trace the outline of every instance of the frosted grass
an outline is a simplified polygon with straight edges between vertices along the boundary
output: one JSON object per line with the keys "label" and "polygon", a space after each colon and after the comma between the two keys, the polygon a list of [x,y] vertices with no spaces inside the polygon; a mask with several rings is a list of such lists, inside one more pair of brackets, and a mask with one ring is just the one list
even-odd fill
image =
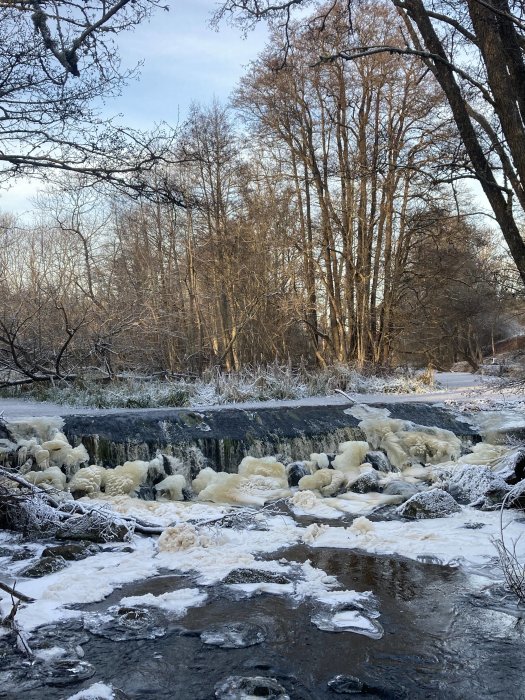
{"label": "frosted grass", "polygon": [[53,402],[63,405],[96,408],[150,408],[225,405],[250,401],[295,400],[334,394],[338,390],[357,394],[378,393],[392,394],[423,393],[434,387],[433,376],[428,371],[398,370],[390,372],[380,372],[376,369],[366,372],[344,364],[336,364],[321,370],[313,370],[302,367],[297,369],[284,365],[273,364],[269,366],[248,367],[236,372],[225,373],[217,369],[209,370],[199,378],[183,377],[161,380],[129,375],[107,384],[90,380],[81,380],[73,384],[65,383],[46,386],[38,385],[28,388],[6,389],[1,392],[2,396]]}

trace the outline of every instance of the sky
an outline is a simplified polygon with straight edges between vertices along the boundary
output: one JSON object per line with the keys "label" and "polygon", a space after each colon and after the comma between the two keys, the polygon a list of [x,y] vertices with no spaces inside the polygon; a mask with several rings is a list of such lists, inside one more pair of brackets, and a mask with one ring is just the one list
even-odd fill
{"label": "sky", "polygon": [[[148,129],[163,120],[173,126],[183,122],[192,101],[208,104],[215,98],[221,101],[227,101],[249,62],[255,59],[264,46],[266,39],[266,29],[262,25],[244,38],[240,30],[223,23],[218,31],[210,27],[211,16],[216,6],[215,0],[171,0],[169,12],[158,10],[149,22],[141,25],[133,32],[122,34],[118,39],[123,66],[131,67],[144,60],[139,80],[131,82],[119,97],[106,100],[103,112],[108,116],[119,114],[122,124],[139,129]],[[38,192],[38,181],[18,180],[9,190],[0,189],[0,210],[23,215],[32,209],[31,200]]]}

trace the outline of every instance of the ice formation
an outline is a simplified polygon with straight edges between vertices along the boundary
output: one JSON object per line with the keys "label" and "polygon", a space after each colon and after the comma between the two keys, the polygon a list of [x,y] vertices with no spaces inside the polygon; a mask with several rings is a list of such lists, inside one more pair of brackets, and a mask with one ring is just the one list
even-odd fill
{"label": "ice formation", "polygon": [[332,496],[340,490],[346,485],[346,478],[344,473],[338,470],[335,470],[322,468],[316,471],[312,475],[307,475],[301,478],[298,485],[301,491],[317,491],[324,496]]}
{"label": "ice formation", "polygon": [[[286,474],[283,481],[283,476],[271,476],[232,474],[222,472],[218,473],[210,470],[199,484],[197,478],[193,483],[194,488],[198,493],[197,500],[233,504],[262,506],[269,500],[287,497],[290,493],[287,487],[283,487],[283,483],[287,483]],[[202,483],[206,483],[205,487],[201,488]]]}
{"label": "ice formation", "polygon": [[151,593],[139,596],[131,596],[122,598],[120,602],[121,606],[141,606],[154,607],[166,610],[178,616],[184,615],[190,607],[195,607],[203,604],[207,598],[207,594],[202,592],[197,588],[184,588],[155,596]]}
{"label": "ice formation", "polygon": [[244,477],[257,476],[267,477],[274,479],[276,484],[278,483],[280,488],[288,488],[288,481],[285,466],[273,457],[257,458],[247,456],[241,462],[238,468],[238,474]]}
{"label": "ice formation", "polygon": [[52,487],[60,491],[66,489],[66,477],[58,467],[53,466],[41,471],[31,471],[25,474],[25,479],[35,485]]}
{"label": "ice formation", "polygon": [[426,464],[436,464],[441,462],[457,460],[461,453],[461,440],[450,431],[433,427],[419,426],[407,421],[389,418],[388,409],[374,409],[370,407],[354,406],[348,412],[361,419],[359,425],[373,449],[384,451],[392,464],[400,469],[415,463]]}
{"label": "ice formation", "polygon": [[184,496],[183,491],[186,487],[186,481],[183,475],[178,474],[168,476],[160,482],[155,485],[155,489],[159,495],[168,494],[170,500],[176,501],[180,501],[184,500]]}
{"label": "ice formation", "polygon": [[106,470],[102,467],[95,465],[80,468],[73,476],[69,483],[69,491],[74,494],[78,493],[89,496],[100,493],[102,487],[105,483]]}
{"label": "ice formation", "polygon": [[365,460],[365,456],[370,449],[368,442],[362,441],[347,441],[338,445],[338,454],[333,461],[333,468],[346,472],[351,471],[359,467]]}
{"label": "ice formation", "polygon": [[206,467],[201,470],[197,476],[192,482],[192,486],[193,490],[196,494],[200,494],[203,490],[215,480],[217,476],[217,472],[210,467]]}

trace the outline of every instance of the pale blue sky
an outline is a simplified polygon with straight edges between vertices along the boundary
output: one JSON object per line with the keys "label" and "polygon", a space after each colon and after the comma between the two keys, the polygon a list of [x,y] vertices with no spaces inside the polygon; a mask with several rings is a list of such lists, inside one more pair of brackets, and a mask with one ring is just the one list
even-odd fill
{"label": "pale blue sky", "polygon": [[[134,32],[121,35],[118,39],[123,66],[134,66],[140,59],[144,61],[139,80],[131,82],[120,97],[106,101],[103,112],[108,115],[121,114],[120,122],[132,127],[147,129],[162,120],[174,126],[183,121],[192,102],[210,103],[214,97],[225,102],[242,75],[245,67],[264,48],[267,30],[262,25],[244,39],[239,30],[223,24],[218,32],[209,26],[211,15],[216,5],[215,0],[171,0],[169,12],[158,11],[150,21],[138,27]],[[38,181],[19,180],[8,190],[0,189],[0,210],[23,214],[31,209],[31,199],[39,188]]]}
{"label": "pale blue sky", "polygon": [[[147,127],[159,119],[175,124],[179,118],[183,120],[191,101],[210,102],[214,96],[225,101],[244,71],[244,67],[263,49],[266,37],[266,28],[261,25],[244,40],[239,29],[233,28],[223,23],[218,32],[209,26],[211,15],[217,3],[213,0],[172,0],[170,12],[159,11],[148,24],[143,25],[134,32],[123,36],[120,43],[123,62],[132,65],[138,58],[144,58],[140,82],[129,85],[122,97],[114,102],[114,111],[123,112],[126,122],[133,126]],[[111,112],[111,102],[107,102]]]}

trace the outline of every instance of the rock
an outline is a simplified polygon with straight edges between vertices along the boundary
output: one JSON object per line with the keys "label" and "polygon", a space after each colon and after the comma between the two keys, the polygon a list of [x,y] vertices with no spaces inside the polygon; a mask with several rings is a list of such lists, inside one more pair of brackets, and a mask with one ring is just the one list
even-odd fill
{"label": "rock", "polygon": [[500,504],[510,489],[509,485],[505,482],[503,478],[485,466],[465,465],[453,471],[448,482],[448,488],[451,495],[459,502],[483,509],[492,509]]}
{"label": "rock", "polygon": [[39,561],[20,572],[21,576],[29,578],[38,578],[61,570],[68,565],[67,561],[61,556],[48,556],[46,557],[42,557]]}
{"label": "rock", "polygon": [[231,571],[223,580],[223,583],[228,585],[235,584],[258,583],[264,583],[287,584],[291,582],[289,578],[281,574],[269,571],[250,569],[236,569]]}
{"label": "rock", "polygon": [[291,463],[286,467],[286,471],[288,480],[288,484],[290,487],[294,487],[298,486],[299,480],[304,476],[311,473],[305,461],[297,461]]}
{"label": "rock", "polygon": [[136,497],[142,500],[151,501],[155,501],[157,496],[157,492],[154,486],[146,484],[142,484],[136,491]]}
{"label": "rock", "polygon": [[338,694],[346,694],[346,695],[362,693],[365,689],[364,683],[357,677],[350,675],[338,675],[328,681],[327,685],[332,692]]}
{"label": "rock", "polygon": [[374,469],[370,469],[369,471],[363,472],[350,487],[350,491],[357,493],[367,493],[373,491],[379,491],[379,480],[380,478],[378,472]]}
{"label": "rock", "polygon": [[386,454],[381,451],[377,450],[378,451],[371,451],[366,454],[364,460],[367,463],[371,464],[374,469],[380,472],[386,473],[393,472],[399,472],[399,469],[391,464]]}
{"label": "rock", "polygon": [[461,508],[450,494],[440,489],[434,489],[417,493],[407,500],[405,503],[398,507],[397,511],[402,517],[412,519],[425,519],[445,517],[461,510]]}
{"label": "rock", "polygon": [[525,449],[520,449],[504,457],[497,466],[494,471],[494,473],[502,477],[507,484],[515,484],[524,479],[525,475]]}
{"label": "rock", "polygon": [[394,480],[389,483],[383,490],[383,494],[390,495],[397,495],[402,496],[406,501],[420,491],[420,487],[414,484],[405,481],[399,480]]}
{"label": "rock", "polygon": [[41,557],[61,557],[68,561],[74,561],[86,558],[101,551],[100,547],[93,543],[85,542],[78,542],[54,546],[45,548],[42,553]]}
{"label": "rock", "polygon": [[31,558],[36,553],[32,549],[24,547],[20,548],[17,547],[10,550],[6,548],[6,557],[9,550],[12,561],[20,561]]}
{"label": "rock", "polygon": [[290,700],[290,696],[287,693],[284,687],[279,684],[276,679],[258,676],[253,677],[231,676],[215,685],[215,697],[219,700],[248,700],[252,698],[266,698],[270,700]]}

